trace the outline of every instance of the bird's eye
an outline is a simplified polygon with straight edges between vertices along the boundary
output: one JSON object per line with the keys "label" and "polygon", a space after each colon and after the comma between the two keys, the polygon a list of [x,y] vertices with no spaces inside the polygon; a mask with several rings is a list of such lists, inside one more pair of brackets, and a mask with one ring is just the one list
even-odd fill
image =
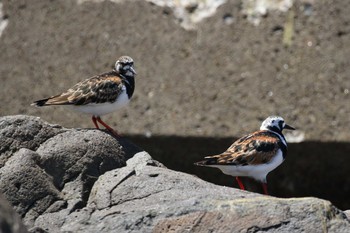
{"label": "bird's eye", "polygon": [[279,123],[279,127],[283,129],[285,125],[285,122],[284,121],[280,121]]}

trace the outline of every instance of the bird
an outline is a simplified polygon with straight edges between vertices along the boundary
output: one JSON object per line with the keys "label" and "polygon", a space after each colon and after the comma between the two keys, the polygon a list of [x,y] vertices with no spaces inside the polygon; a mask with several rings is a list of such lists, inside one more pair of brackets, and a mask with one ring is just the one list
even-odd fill
{"label": "bird", "polygon": [[137,74],[134,68],[134,62],[132,58],[128,56],[121,56],[116,62],[112,71],[106,72],[89,78],[76,84],[63,93],[35,101],[31,105],[39,107],[57,105],[62,105],[70,107],[73,110],[87,114],[91,116],[93,123],[97,129],[100,129],[98,122],[107,129],[107,130],[116,136],[121,136],[100,118],[102,116],[118,110],[126,106],[129,102],[134,92],[135,86],[135,75]]}
{"label": "bird", "polygon": [[201,161],[195,163],[195,165],[219,168],[224,174],[230,175],[235,177],[241,190],[245,190],[243,183],[239,177],[250,177],[262,183],[264,194],[268,195],[267,178],[268,173],[276,168],[285,160],[287,153],[287,141],[282,133],[283,129],[295,130],[295,128],[285,123],[284,119],[279,116],[269,116],[263,121],[259,130],[244,136],[235,141],[226,151],[220,154],[206,157]]}

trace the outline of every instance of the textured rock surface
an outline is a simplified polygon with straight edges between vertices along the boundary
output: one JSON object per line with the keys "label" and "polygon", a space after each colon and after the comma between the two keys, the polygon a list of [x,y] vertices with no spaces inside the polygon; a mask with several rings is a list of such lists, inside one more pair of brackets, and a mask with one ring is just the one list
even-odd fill
{"label": "textured rock surface", "polygon": [[333,207],[329,202],[313,198],[289,199],[279,199],[240,191],[235,189],[213,185],[205,182],[193,176],[150,165],[153,163],[149,155],[140,153],[128,161],[126,167],[108,172],[101,176],[93,188],[87,206],[81,211],[67,217],[66,222],[71,222],[62,226],[63,230],[95,232],[187,232],[249,232],[253,231],[280,232],[312,232],[320,227],[320,232],[345,232],[350,229],[350,225],[342,213]]}
{"label": "textured rock surface", "polygon": [[[135,94],[129,107],[121,112],[112,114],[104,119],[125,134],[172,135],[187,136],[236,137],[255,129],[267,115],[280,114],[305,134],[305,140],[340,141],[350,141],[350,110],[348,106],[350,94],[350,70],[349,61],[350,47],[349,18],[350,4],[344,0],[293,1],[293,5],[285,7],[290,11],[271,10],[273,2],[287,3],[292,1],[257,1],[265,3],[254,7],[255,1],[227,1],[215,9],[214,13],[196,24],[196,30],[186,31],[177,21],[172,8],[155,5],[143,0],[131,1],[76,1],[72,0],[54,1],[37,0],[29,2],[25,0],[2,0],[3,17],[8,23],[0,39],[0,75],[2,82],[0,89],[0,99],[6,104],[1,106],[1,114],[28,114],[40,116],[46,120],[68,127],[92,127],[91,119],[64,110],[64,107],[39,109],[28,106],[32,101],[61,92],[85,78],[110,69],[116,58],[125,53],[134,58],[138,72]],[[195,2],[205,4],[212,1],[188,1],[187,13],[197,14],[203,8]],[[254,26],[249,20],[250,7],[263,15],[258,26]],[[186,1],[166,1],[181,3]]]}
{"label": "textured rock surface", "polygon": [[24,233],[28,232],[23,224],[21,219],[19,216],[5,198],[0,193],[0,233]]}
{"label": "textured rock surface", "polygon": [[344,212],[349,220],[350,222],[350,210],[346,210],[348,211],[344,211]]}
{"label": "textured rock surface", "polygon": [[32,150],[36,150],[39,146],[42,143],[51,137],[63,131],[61,127],[56,125],[47,124],[43,124],[39,117],[13,116],[8,116],[4,117],[1,117],[0,126],[0,155],[1,153],[0,162],[0,167],[2,167],[9,157],[15,152],[21,148],[26,148]]}
{"label": "textured rock surface", "polygon": [[[1,150],[7,158],[0,170],[0,190],[20,215],[31,232],[202,232],[350,232],[350,223],[345,214],[333,206],[330,202],[315,198],[299,198],[283,199],[266,196],[208,183],[192,175],[173,171],[166,168],[158,162],[152,159],[150,155],[123,138],[116,139],[104,131],[92,129],[67,129],[46,123],[35,117],[24,116],[0,117],[0,124],[7,124],[0,132],[1,139],[4,131],[13,137],[27,130],[24,126],[32,123],[34,131],[38,128],[46,129],[52,137],[48,138],[38,134],[38,138],[32,140],[42,141],[36,148],[28,149],[25,145],[33,145],[28,140],[18,141],[18,147],[13,147],[12,153]],[[7,209],[4,213],[11,213]],[[16,130],[16,134],[10,132]]]}
{"label": "textured rock surface", "polygon": [[71,210],[86,205],[92,185],[100,175],[109,170],[124,166],[127,159],[141,150],[124,139],[117,140],[107,133],[99,130],[78,129],[74,130],[65,129],[56,125],[50,125],[36,117],[22,116],[0,117],[1,130],[0,135],[0,147],[3,164],[0,170],[0,190],[13,205],[28,226],[33,226],[36,218],[44,213],[67,207]]}

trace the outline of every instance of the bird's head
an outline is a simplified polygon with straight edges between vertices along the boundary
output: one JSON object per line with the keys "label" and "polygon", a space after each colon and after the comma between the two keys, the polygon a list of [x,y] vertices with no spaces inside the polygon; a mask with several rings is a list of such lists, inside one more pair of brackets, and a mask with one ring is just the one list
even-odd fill
{"label": "bird's head", "polygon": [[132,58],[128,56],[122,56],[116,61],[115,66],[115,70],[120,74],[124,76],[133,76],[137,73],[136,72],[133,66],[134,66],[134,62]]}
{"label": "bird's head", "polygon": [[270,116],[264,120],[261,125],[260,130],[269,130],[281,133],[283,129],[295,130],[295,128],[285,123],[284,119],[282,117],[278,116]]}

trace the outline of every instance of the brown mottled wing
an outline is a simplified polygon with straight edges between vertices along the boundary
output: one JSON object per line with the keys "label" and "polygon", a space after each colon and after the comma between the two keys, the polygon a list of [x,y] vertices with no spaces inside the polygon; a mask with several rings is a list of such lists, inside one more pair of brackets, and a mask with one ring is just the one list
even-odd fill
{"label": "brown mottled wing", "polygon": [[72,87],[68,91],[56,96],[50,97],[44,105],[84,105],[92,103],[97,103],[114,102],[121,93],[123,84],[121,79],[116,72],[112,71],[112,72],[102,74],[91,78],[81,82]]}
{"label": "brown mottled wing", "polygon": [[218,155],[210,156],[205,157],[205,160],[201,161],[196,165],[202,165],[206,166],[215,165],[236,165],[240,166],[251,165],[257,165],[263,163],[269,162],[276,153],[279,148],[279,140],[278,136],[268,131],[258,131],[254,133],[246,136],[239,139],[235,142],[223,153]]}

